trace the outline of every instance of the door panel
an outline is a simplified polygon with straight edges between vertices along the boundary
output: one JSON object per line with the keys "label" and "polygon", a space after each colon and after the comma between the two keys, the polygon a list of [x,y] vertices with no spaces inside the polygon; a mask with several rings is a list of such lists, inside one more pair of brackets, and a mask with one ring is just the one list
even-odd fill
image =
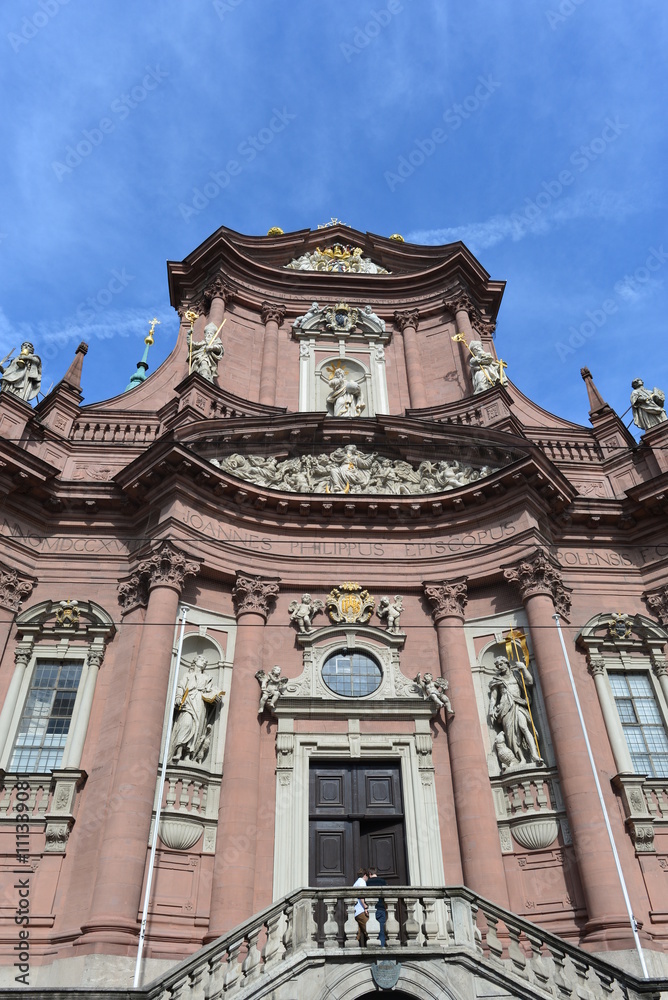
{"label": "door panel", "polygon": [[370,823],[362,821],[360,825],[360,835],[362,867],[376,867],[379,876],[386,879],[390,884],[401,885],[407,885],[405,854],[404,833],[403,822],[391,822],[387,823],[377,822]]}
{"label": "door panel", "polygon": [[309,850],[310,860],[310,885],[319,887],[336,886],[352,884],[348,879],[353,869],[353,831],[350,823],[343,821],[312,821],[310,825],[310,846]]}

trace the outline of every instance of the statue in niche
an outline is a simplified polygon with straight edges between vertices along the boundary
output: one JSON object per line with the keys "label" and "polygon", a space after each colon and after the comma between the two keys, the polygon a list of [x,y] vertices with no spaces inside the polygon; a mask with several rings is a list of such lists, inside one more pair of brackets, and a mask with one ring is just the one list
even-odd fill
{"label": "statue in niche", "polygon": [[257,715],[261,715],[267,706],[273,714],[279,699],[283,694],[288,683],[288,678],[281,676],[281,666],[275,665],[268,674],[263,670],[258,670],[255,675],[261,687],[261,696]]}
{"label": "statue in niche", "polygon": [[655,388],[651,390],[644,387],[643,379],[635,378],[632,382],[632,391],[630,399],[634,423],[642,429],[646,430],[666,420],[665,401],[665,395],[662,390]]}
{"label": "statue in niche", "polygon": [[393,603],[387,596],[381,598],[377,611],[378,616],[381,620],[386,619],[388,633],[397,634],[401,634],[400,623],[400,616],[403,611],[402,598],[400,595],[396,595]]}
{"label": "statue in niche", "polygon": [[362,394],[361,388],[353,379],[349,378],[347,370],[343,367],[337,365],[329,381],[329,392],[326,398],[326,402],[329,414],[335,417],[347,417],[352,418],[360,416],[366,407]]}
{"label": "statue in niche", "polygon": [[26,401],[30,401],[38,395],[41,386],[42,370],[40,357],[35,354],[33,344],[29,342],[24,342],[17,357],[10,360],[8,365],[4,366],[4,362],[9,360],[9,356],[5,358],[0,366],[0,390],[11,393]]}
{"label": "statue in niche", "polygon": [[188,332],[187,340],[189,355],[189,370],[198,374],[208,381],[213,383],[218,371],[218,365],[224,354],[224,347],[218,336],[220,328],[212,322],[206,325],[204,329],[204,339],[200,341],[194,341],[192,331]]}
{"label": "statue in niche", "polygon": [[491,353],[485,351],[481,341],[474,340],[469,343],[470,356],[469,360],[474,394],[481,393],[496,384],[504,381],[502,373],[503,363],[495,359]]}
{"label": "statue in niche", "polygon": [[290,620],[296,624],[299,632],[303,634],[312,632],[312,618],[319,612],[323,610],[325,606],[323,602],[319,600],[314,601],[309,593],[303,593],[301,602],[294,600],[289,604],[288,609],[290,616]]}
{"label": "statue in niche", "polygon": [[[497,656],[494,661],[496,675],[489,683],[489,714],[492,722],[500,731],[494,744],[502,771],[531,764],[537,767],[545,766],[539,753],[527,702],[520,684],[506,656]],[[514,668],[520,672],[527,692],[533,685],[533,679],[527,667],[519,661]],[[498,739],[503,734],[503,740]]]}
{"label": "statue in niche", "polygon": [[210,743],[212,727],[211,714],[222,701],[225,691],[214,692],[213,687],[213,678],[205,675],[208,661],[202,654],[198,654],[190,666],[185,676],[180,680],[177,688],[175,706],[178,715],[174,724],[168,755],[170,763],[175,764],[187,760],[202,763],[206,756]]}
{"label": "statue in niche", "polygon": [[414,681],[422,690],[424,697],[430,701],[434,707],[434,711],[438,712],[441,708],[445,708],[447,716],[454,717],[454,711],[449,698],[446,692],[449,686],[448,682],[445,678],[441,677],[434,678],[432,674],[428,672],[422,676],[420,672],[415,677]]}

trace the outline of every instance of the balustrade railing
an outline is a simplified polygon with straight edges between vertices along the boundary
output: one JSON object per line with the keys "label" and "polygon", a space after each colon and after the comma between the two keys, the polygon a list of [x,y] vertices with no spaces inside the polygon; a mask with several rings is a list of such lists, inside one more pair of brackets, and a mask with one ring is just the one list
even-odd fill
{"label": "balustrade railing", "polygon": [[380,945],[380,927],[374,909],[379,890],[365,893],[369,904],[368,943],[363,949],[357,939],[358,925],[353,914],[358,891],[350,889],[304,889],[287,896],[205,948],[141,991],[148,1000],[211,1000],[251,988],[283,963],[302,961],[311,953],[316,959],[324,953],[370,960],[393,957],[401,961],[451,955],[453,960],[464,951],[501,972],[521,979],[524,995],[593,1000],[603,997],[615,1000],[646,997],[655,1000],[668,988],[668,980],[641,980],[473,894],[465,888],[408,888],[388,886],[384,895],[386,947]]}

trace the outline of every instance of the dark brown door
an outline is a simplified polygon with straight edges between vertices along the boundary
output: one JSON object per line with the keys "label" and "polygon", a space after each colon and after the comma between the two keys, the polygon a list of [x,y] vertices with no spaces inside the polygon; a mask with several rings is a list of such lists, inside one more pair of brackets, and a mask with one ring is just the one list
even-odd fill
{"label": "dark brown door", "polygon": [[374,865],[389,884],[408,885],[405,853],[403,804],[399,764],[379,762],[316,763],[310,768],[310,805],[309,870],[310,886],[327,887],[353,885],[358,868]]}

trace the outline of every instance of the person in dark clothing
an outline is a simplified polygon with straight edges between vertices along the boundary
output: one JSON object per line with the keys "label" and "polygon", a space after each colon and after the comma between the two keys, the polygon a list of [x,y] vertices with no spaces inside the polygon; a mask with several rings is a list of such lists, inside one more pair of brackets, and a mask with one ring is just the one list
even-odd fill
{"label": "person in dark clothing", "polygon": [[[380,943],[382,947],[386,947],[386,938],[385,927],[387,916],[384,900],[379,898],[376,904],[375,914],[380,926],[379,937]],[[389,885],[384,878],[378,876],[377,869],[373,867],[369,869],[369,876],[367,880],[367,886],[372,888]]]}

